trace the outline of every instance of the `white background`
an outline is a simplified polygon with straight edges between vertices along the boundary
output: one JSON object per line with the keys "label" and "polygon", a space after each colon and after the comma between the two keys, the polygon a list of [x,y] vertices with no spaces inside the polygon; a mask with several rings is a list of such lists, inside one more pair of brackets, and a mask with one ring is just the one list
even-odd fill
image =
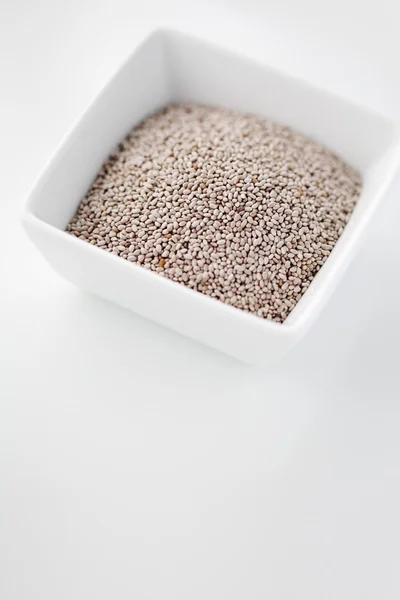
{"label": "white background", "polygon": [[400,119],[400,45],[398,0],[362,1],[278,0],[216,0],[212,2],[95,0],[43,1],[0,0],[0,596],[1,600],[397,600],[400,596],[400,313],[400,190],[382,208],[367,241],[314,328],[288,358],[264,373],[243,365],[72,287],[55,275],[25,237],[17,220],[24,200],[37,175],[65,133],[145,32],[158,24],[171,24],[231,46]]}

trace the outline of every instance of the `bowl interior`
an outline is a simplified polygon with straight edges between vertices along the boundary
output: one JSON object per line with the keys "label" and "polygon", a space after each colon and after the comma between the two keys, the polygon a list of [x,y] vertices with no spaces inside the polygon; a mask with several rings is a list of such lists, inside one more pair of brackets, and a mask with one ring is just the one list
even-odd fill
{"label": "bowl interior", "polygon": [[261,64],[180,34],[175,33],[167,37],[167,56],[174,100],[189,101],[218,105],[242,111],[252,112],[294,128],[331,149],[364,174],[392,143],[394,133],[391,121],[341,98]]}

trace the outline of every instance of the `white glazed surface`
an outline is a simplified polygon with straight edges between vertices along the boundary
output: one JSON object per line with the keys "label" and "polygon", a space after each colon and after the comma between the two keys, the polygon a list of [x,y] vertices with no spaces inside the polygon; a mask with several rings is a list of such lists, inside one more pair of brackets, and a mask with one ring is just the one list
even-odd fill
{"label": "white glazed surface", "polygon": [[[54,268],[62,275],[78,285],[205,344],[229,354],[247,363],[264,366],[286,354],[301,337],[314,321],[354,255],[362,235],[377,206],[388,191],[396,175],[400,158],[398,131],[390,121],[368,110],[240,56],[174,31],[160,30],[155,32],[136,49],[78,123],[57,152],[32,192],[23,219],[28,234]],[[144,117],[170,101],[193,101],[222,106],[255,113],[292,126],[329,147],[362,172],[363,191],[350,222],[323,268],[284,324],[278,325],[230,307],[119,259],[69,236],[63,231],[104,160],[123,136]]]}

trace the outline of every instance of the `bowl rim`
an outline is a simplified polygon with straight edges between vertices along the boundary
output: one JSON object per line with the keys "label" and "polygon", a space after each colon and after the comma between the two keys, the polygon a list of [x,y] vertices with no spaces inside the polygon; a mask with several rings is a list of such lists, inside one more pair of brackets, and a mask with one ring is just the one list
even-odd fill
{"label": "bowl rim", "polygon": [[[20,217],[22,225],[27,232],[32,228],[38,229],[45,235],[72,244],[77,244],[81,251],[102,253],[104,260],[113,260],[117,264],[125,263],[130,269],[139,270],[142,276],[151,277],[161,285],[172,286],[194,300],[208,302],[210,306],[228,311],[236,318],[240,317],[268,331],[284,335],[299,334],[308,328],[317,316],[330,295],[329,283],[340,278],[340,272],[344,271],[351,258],[355,246],[382,197],[392,181],[400,164],[400,127],[395,120],[369,107],[328,90],[304,79],[294,76],[263,61],[200,37],[169,27],[159,27],[151,30],[143,35],[126,57],[117,67],[113,73],[74,122],[53,151],[30,189]],[[278,323],[230,305],[162,276],[157,273],[122,259],[71,235],[66,231],[46,221],[37,215],[35,209],[35,202],[52,168],[63,159],[63,155],[102,96],[112,87],[117,76],[129,63],[136,53],[153,39],[172,37],[178,37],[197,42],[217,51],[257,66],[291,81],[294,85],[304,87],[315,93],[322,93],[368,114],[392,127],[396,134],[391,168],[375,195],[375,201],[365,208],[349,239],[345,235],[364,193],[363,189],[348,223],[325,262],[312,280],[309,286],[283,323]],[[320,274],[326,272],[326,266],[332,264],[331,257],[335,258],[333,271],[327,281],[320,281]],[[316,290],[318,297],[304,306],[303,300]]]}

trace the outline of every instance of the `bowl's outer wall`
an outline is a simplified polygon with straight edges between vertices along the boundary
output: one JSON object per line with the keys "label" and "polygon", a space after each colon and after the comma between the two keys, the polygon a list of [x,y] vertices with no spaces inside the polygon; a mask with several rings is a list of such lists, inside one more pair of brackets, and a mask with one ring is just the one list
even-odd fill
{"label": "bowl's outer wall", "polygon": [[299,331],[282,328],[279,324],[265,322],[256,316],[250,315],[160,276],[111,254],[105,252],[34,219],[27,218],[25,224],[29,236],[57,272],[75,284],[123,307],[128,308],[141,315],[234,357],[246,363],[264,366],[284,355],[294,344],[299,337]]}

